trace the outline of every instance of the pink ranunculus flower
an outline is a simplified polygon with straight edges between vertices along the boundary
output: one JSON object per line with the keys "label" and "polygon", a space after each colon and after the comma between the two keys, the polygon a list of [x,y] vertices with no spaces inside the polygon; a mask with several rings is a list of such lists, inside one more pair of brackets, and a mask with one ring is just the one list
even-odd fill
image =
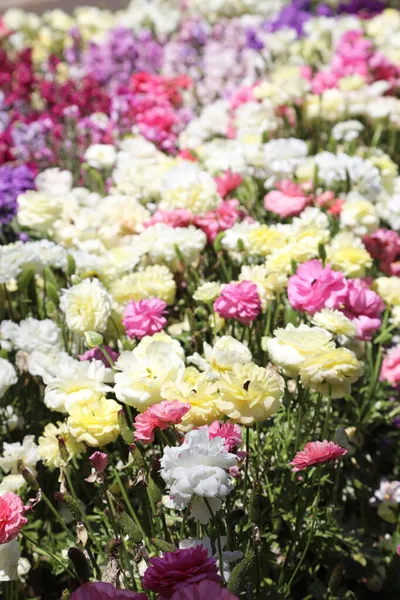
{"label": "pink ranunculus flower", "polygon": [[221,581],[218,571],[216,560],[209,557],[206,549],[199,545],[191,548],[178,550],[174,552],[165,552],[161,558],[157,557],[150,558],[150,565],[147,569],[143,578],[142,583],[144,588],[160,594],[160,600],[171,600],[174,594],[179,590],[184,589],[191,584],[199,583],[204,580],[219,582]]}
{"label": "pink ranunculus flower", "polygon": [[207,236],[208,240],[212,243],[220,232],[231,228],[239,219],[244,217],[245,213],[239,209],[239,202],[237,199],[223,200],[215,211],[210,211],[202,215],[196,215],[193,220],[194,225],[202,230]]}
{"label": "pink ranunculus flower", "polygon": [[182,418],[191,408],[190,403],[184,403],[177,401],[163,401],[148,408],[145,412],[136,416],[134,424],[135,430],[135,440],[145,443],[150,443],[154,441],[154,433],[155,429],[166,430],[169,426],[181,423]]}
{"label": "pink ranunculus flower", "polygon": [[369,341],[376,330],[380,327],[381,323],[380,315],[383,311],[385,307],[382,298],[372,290],[368,288],[368,285],[360,279],[348,280],[347,296],[344,302],[343,313],[355,323],[357,331],[357,338],[365,341]]}
{"label": "pink ranunculus flower", "polygon": [[305,194],[301,186],[289,180],[284,180],[276,184],[277,189],[270,192],[264,197],[264,207],[268,210],[284,218],[295,216],[299,215],[304,209],[311,202],[311,198]]}
{"label": "pink ranunculus flower", "polygon": [[397,387],[400,383],[400,344],[388,351],[383,361],[380,374],[380,380],[389,382],[393,387]]}
{"label": "pink ranunculus flower", "polygon": [[192,584],[174,593],[171,599],[172,600],[239,600],[237,596],[233,594],[228,590],[221,587],[219,583],[211,580],[205,580],[198,583]]}
{"label": "pink ranunculus flower", "polygon": [[127,305],[124,312],[123,323],[127,331],[127,335],[131,338],[135,337],[140,339],[147,335],[152,335],[162,330],[167,322],[165,317],[167,304],[159,298],[153,297],[137,301],[130,301]]}
{"label": "pink ranunculus flower", "polygon": [[27,522],[27,520],[24,514],[27,510],[19,496],[11,492],[8,492],[0,496],[0,544],[4,544],[14,539],[18,535],[20,531]]}
{"label": "pink ranunculus flower", "polygon": [[236,424],[232,423],[221,423],[218,421],[214,421],[208,428],[209,439],[212,439],[216,437],[222,437],[225,441],[224,445],[227,451],[230,452],[242,444],[242,434],[240,426]]}
{"label": "pink ranunculus flower", "polygon": [[193,221],[193,215],[190,210],[184,209],[175,209],[173,210],[158,210],[154,213],[152,217],[143,224],[145,228],[151,227],[158,223],[162,223],[174,228],[181,227],[186,227],[190,225]]}
{"label": "pink ranunculus flower", "polygon": [[381,271],[388,275],[398,275],[400,270],[400,235],[395,231],[383,228],[380,228],[372,234],[363,237],[363,242],[372,258],[379,261],[379,267]]}
{"label": "pink ranunculus flower", "polygon": [[347,450],[330,441],[325,440],[323,441],[308,442],[305,446],[303,450],[297,453],[290,464],[293,466],[292,472],[296,472],[316,464],[329,462],[337,459],[347,454]]}
{"label": "pink ranunculus flower", "polygon": [[217,186],[217,190],[220,196],[224,198],[231,192],[235,189],[240,186],[243,181],[242,175],[233,172],[229,170],[220,175],[215,178]]}
{"label": "pink ranunculus flower", "polygon": [[297,269],[296,274],[290,277],[288,283],[288,298],[294,309],[313,314],[323,308],[338,308],[344,301],[347,295],[347,282],[343,274],[339,271],[333,271],[328,264],[325,268],[318,259],[314,259],[301,264]]}
{"label": "pink ranunculus flower", "polygon": [[89,458],[90,461],[92,465],[97,472],[102,472],[107,468],[108,464],[108,456],[106,453],[99,451],[95,451]]}
{"label": "pink ranunculus flower", "polygon": [[220,295],[214,302],[214,309],[223,319],[234,319],[245,325],[249,325],[256,319],[260,312],[261,308],[261,302],[256,286],[252,281],[244,280],[239,283],[232,283],[224,286]]}
{"label": "pink ranunculus flower", "polygon": [[125,590],[118,589],[110,583],[96,582],[94,583],[85,583],[72,593],[70,600],[148,600],[146,594]]}
{"label": "pink ranunculus flower", "polygon": [[[87,361],[98,360],[102,361],[104,365],[108,368],[112,366],[109,361],[99,348],[94,348],[87,351],[83,354],[78,356],[80,361]],[[116,352],[109,346],[104,344],[104,348],[114,363],[116,362],[120,354]]]}

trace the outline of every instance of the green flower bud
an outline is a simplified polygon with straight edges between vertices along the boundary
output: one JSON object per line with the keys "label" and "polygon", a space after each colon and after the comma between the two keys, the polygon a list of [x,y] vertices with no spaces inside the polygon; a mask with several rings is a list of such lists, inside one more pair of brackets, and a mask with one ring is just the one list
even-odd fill
{"label": "green flower bud", "polygon": [[239,595],[246,587],[248,579],[251,573],[252,568],[255,561],[255,553],[253,549],[249,549],[240,563],[233,568],[228,584],[228,590],[234,594]]}
{"label": "green flower bud", "polygon": [[103,336],[99,333],[92,331],[85,332],[84,336],[87,346],[91,349],[95,348],[103,344]]}
{"label": "green flower bud", "polygon": [[128,536],[131,541],[136,544],[140,544],[143,539],[143,535],[141,531],[133,520],[125,511],[119,512],[117,511],[116,518],[121,530],[123,534]]}
{"label": "green flower bud", "polygon": [[151,538],[151,542],[153,546],[162,552],[172,552],[176,551],[176,547],[174,545],[163,540],[158,538]]}

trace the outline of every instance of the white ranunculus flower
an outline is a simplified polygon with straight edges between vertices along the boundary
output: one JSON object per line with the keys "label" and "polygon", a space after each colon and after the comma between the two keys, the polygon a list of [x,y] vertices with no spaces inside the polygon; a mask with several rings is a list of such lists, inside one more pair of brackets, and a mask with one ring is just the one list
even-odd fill
{"label": "white ranunculus flower", "polygon": [[109,169],[113,167],[115,163],[117,155],[116,149],[113,145],[107,144],[93,144],[85,151],[84,157],[87,163],[92,167],[96,169]]}
{"label": "white ranunculus flower", "polygon": [[141,413],[148,407],[162,401],[162,386],[169,381],[178,381],[182,379],[185,369],[183,360],[173,350],[171,344],[160,341],[155,341],[148,344],[145,355],[136,356],[134,352],[123,352],[114,366],[120,371],[115,374],[115,385],[114,389],[117,399],[130,406],[135,406]]}
{"label": "white ranunculus flower", "polygon": [[51,228],[54,223],[61,215],[63,207],[63,198],[55,195],[49,192],[42,192],[29,190],[23,194],[19,195],[17,200],[18,204],[18,209],[17,218],[20,225],[44,233]]}
{"label": "white ranunculus flower", "polygon": [[0,398],[2,398],[10,386],[18,382],[18,378],[14,367],[7,359],[0,358]]}
{"label": "white ranunculus flower", "polygon": [[35,179],[35,185],[37,190],[45,194],[51,194],[57,196],[63,196],[67,194],[71,191],[73,182],[73,176],[71,172],[67,170],[62,170],[58,168],[49,168],[39,173]]}
{"label": "white ranunculus flower", "polygon": [[214,210],[219,206],[221,199],[217,191],[217,186],[212,176],[207,172],[203,170],[196,164],[191,162],[186,161],[167,170],[161,182],[161,201],[159,205],[161,210],[186,209],[195,214],[203,214],[209,211]]}
{"label": "white ranunculus flower", "polygon": [[18,540],[16,538],[7,543],[0,545],[0,582],[15,581],[18,579],[18,564],[21,554]]}
{"label": "white ranunculus flower", "polygon": [[245,364],[252,361],[252,355],[248,347],[231,336],[227,335],[217,339],[213,347],[204,341],[204,358],[197,353],[188,357],[188,362],[194,364],[200,369],[208,373],[209,377],[213,379],[217,378],[223,373],[232,370],[234,364]]}
{"label": "white ranunculus flower", "polygon": [[182,445],[178,447],[166,447],[161,461],[161,475],[169,490],[172,506],[178,510],[184,510],[190,503],[193,517],[205,524],[211,519],[203,498],[208,498],[213,511],[219,510],[223,498],[234,489],[228,470],[237,464],[237,456],[226,451],[223,440],[220,436],[209,440],[208,428],[202,428],[187,433]]}
{"label": "white ranunculus flower", "polygon": [[49,319],[39,320],[29,317],[21,322],[12,339],[13,344],[16,349],[28,352],[32,352],[36,350],[43,352],[49,352],[59,347],[60,331],[57,325]]}
{"label": "white ranunculus flower", "polygon": [[150,336],[144,336],[133,350],[133,354],[138,358],[145,358],[149,346],[156,342],[162,342],[170,345],[171,346],[170,350],[175,354],[182,360],[185,361],[185,354],[183,349],[179,341],[173,338],[164,331],[160,331]]}
{"label": "white ranunculus flower", "polygon": [[363,124],[356,120],[347,120],[349,121],[340,122],[335,125],[332,129],[331,133],[333,138],[337,141],[351,142],[356,139],[364,128]]}
{"label": "white ranunculus flower", "polygon": [[34,435],[29,435],[24,437],[22,443],[19,442],[11,443],[4,442],[3,447],[3,454],[0,458],[0,467],[5,473],[9,473],[16,475],[20,473],[21,465],[26,468],[36,477],[36,465],[39,459],[38,448],[34,440]]}
{"label": "white ranunculus flower", "polygon": [[111,313],[111,301],[107,292],[101,283],[96,279],[92,280],[88,279],[70,288],[62,290],[60,302],[60,306],[66,316],[67,325],[72,331],[83,334],[87,331],[105,332],[109,317]]}
{"label": "white ranunculus flower", "polygon": [[69,364],[73,365],[76,361],[67,353],[57,348],[52,348],[54,349],[44,351],[40,350],[35,350],[28,355],[27,362],[27,369],[31,375],[41,377],[45,385],[48,385],[58,377],[60,370],[60,366]]}
{"label": "white ranunculus flower", "polygon": [[278,366],[289,376],[296,376],[305,360],[323,351],[335,349],[335,345],[332,339],[332,335],[324,329],[317,327],[313,327],[303,324],[297,327],[290,323],[284,328],[279,328],[274,331],[274,337],[270,338],[264,338],[263,341],[273,363]]}
{"label": "white ranunculus flower", "polygon": [[[78,402],[82,402],[86,399],[90,399],[94,397],[100,398],[112,389],[107,385],[113,381],[113,373],[111,369],[105,367],[102,361],[95,360],[91,361],[79,361],[71,359],[66,361],[61,357],[58,366],[57,372],[45,389],[44,402],[50,409],[62,412],[66,412],[73,403]],[[52,367],[49,375],[53,376]]]}
{"label": "white ranunculus flower", "polygon": [[0,483],[0,495],[10,492],[17,493],[20,489],[24,487],[25,481],[21,474],[8,474],[10,475],[5,475],[2,479]]}
{"label": "white ranunculus flower", "polygon": [[0,347],[8,351],[12,350],[13,346],[13,340],[16,333],[18,329],[18,324],[10,320],[3,320],[0,325]]}
{"label": "white ranunculus flower", "polygon": [[178,248],[186,264],[194,263],[199,257],[206,245],[207,241],[207,237],[203,231],[192,226],[172,228],[162,223],[158,223],[153,226],[148,228],[133,240],[134,247],[138,248],[139,252],[148,256],[153,263],[158,264],[166,264],[173,270],[179,269],[180,259],[177,255],[176,248]]}
{"label": "white ranunculus flower", "polygon": [[351,193],[347,196],[347,200],[344,204],[340,214],[340,224],[343,229],[349,229],[355,234],[361,236],[374,233],[379,226],[379,217],[375,205],[358,194],[356,193]]}

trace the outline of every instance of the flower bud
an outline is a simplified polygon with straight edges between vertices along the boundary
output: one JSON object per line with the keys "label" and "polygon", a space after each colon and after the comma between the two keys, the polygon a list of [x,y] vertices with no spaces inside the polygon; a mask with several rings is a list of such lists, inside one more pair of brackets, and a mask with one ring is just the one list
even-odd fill
{"label": "flower bud", "polygon": [[28,469],[22,467],[21,474],[28,485],[31,489],[35,491],[39,490],[40,487],[38,482],[36,479]]}
{"label": "flower bud", "polygon": [[88,331],[90,332],[85,332],[84,335],[87,346],[91,349],[95,348],[103,344],[103,336],[99,333],[92,331]]}
{"label": "flower bud", "polygon": [[233,568],[229,581],[228,586],[229,591],[237,595],[245,589],[249,575],[252,569],[255,559],[255,555],[254,550],[250,548],[246,553],[244,557],[241,562]]}
{"label": "flower bud", "polygon": [[54,285],[50,282],[46,282],[46,294],[49,299],[54,305],[56,307],[58,307],[60,303],[59,296],[57,291]]}
{"label": "flower bud", "polygon": [[72,255],[68,254],[67,257],[67,274],[70,278],[75,273],[76,269],[76,263],[74,258]]}
{"label": "flower bud", "polygon": [[116,516],[117,521],[123,534],[128,536],[131,541],[136,544],[140,544],[143,539],[143,535],[139,528],[130,516],[124,511],[117,507]]}
{"label": "flower bud", "polygon": [[172,552],[176,551],[176,547],[174,545],[163,540],[158,538],[151,538],[151,542],[153,546],[162,552]]}
{"label": "flower bud", "polygon": [[102,472],[107,468],[108,464],[108,455],[105,453],[99,451],[95,451],[89,458],[90,461],[92,465],[96,470],[98,472]]}
{"label": "flower bud", "polygon": [[344,568],[343,564],[338,563],[335,567],[329,580],[328,586],[329,590],[332,594],[336,595],[343,577],[344,572]]}
{"label": "flower bud", "polygon": [[81,508],[76,500],[70,495],[66,493],[58,492],[54,494],[55,499],[65,504],[71,512],[72,516],[75,521],[82,521],[82,513]]}
{"label": "flower bud", "polygon": [[262,486],[260,481],[255,481],[253,487],[250,499],[249,510],[249,518],[252,524],[257,525],[259,528],[261,524],[261,515],[262,511],[261,507],[262,495]]}

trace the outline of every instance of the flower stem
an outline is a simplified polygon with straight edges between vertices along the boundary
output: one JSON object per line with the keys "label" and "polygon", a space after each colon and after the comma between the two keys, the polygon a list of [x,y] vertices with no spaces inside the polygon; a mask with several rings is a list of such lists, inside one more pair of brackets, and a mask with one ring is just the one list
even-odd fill
{"label": "flower stem", "polygon": [[217,544],[219,560],[220,575],[222,579],[222,583],[225,583],[223,571],[223,560],[221,540],[218,522],[212,510],[208,500],[205,496],[204,500],[209,512],[215,529],[217,540]]}

